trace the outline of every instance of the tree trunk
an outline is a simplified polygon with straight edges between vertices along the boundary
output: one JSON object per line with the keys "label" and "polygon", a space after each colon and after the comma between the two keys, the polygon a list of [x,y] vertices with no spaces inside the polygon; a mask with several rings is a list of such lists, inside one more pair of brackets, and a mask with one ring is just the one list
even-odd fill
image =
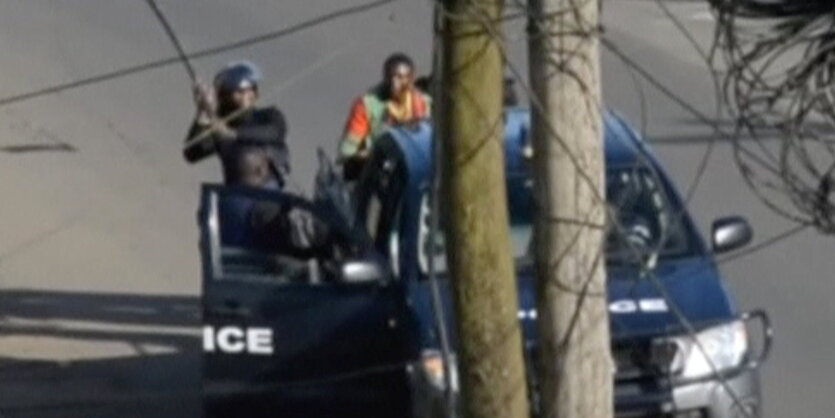
{"label": "tree trunk", "polygon": [[459,340],[458,355],[462,388],[462,407],[465,416],[475,418],[520,418],[528,416],[527,392],[518,309],[518,302],[509,233],[503,147],[502,84],[503,63],[500,51],[500,17],[503,6],[502,0],[446,0],[447,13],[443,25],[444,94],[439,98],[444,112],[439,117],[441,143],[443,147],[442,185],[445,213],[445,234],[453,287]]}
{"label": "tree trunk", "polygon": [[529,43],[530,74],[532,89],[532,134],[534,150],[534,191],[537,211],[535,222],[538,328],[539,332],[539,382],[543,416],[550,418],[607,418],[613,416],[613,364],[611,359],[604,256],[605,188],[598,38],[598,1],[529,0],[531,37]]}

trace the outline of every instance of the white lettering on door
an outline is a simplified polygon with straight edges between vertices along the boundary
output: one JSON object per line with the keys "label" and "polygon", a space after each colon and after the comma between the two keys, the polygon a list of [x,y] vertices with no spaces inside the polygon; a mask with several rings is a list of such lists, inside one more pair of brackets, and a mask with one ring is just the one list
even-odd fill
{"label": "white lettering on door", "polygon": [[247,350],[249,354],[268,355],[273,354],[273,336],[272,329],[266,328],[251,328],[247,330]]}
{"label": "white lettering on door", "polygon": [[215,352],[215,345],[214,328],[210,327],[211,326],[207,326],[203,328],[203,347],[204,351],[209,352]]}
{"label": "white lettering on door", "polygon": [[205,352],[214,352],[218,351],[222,353],[236,354],[245,352],[249,354],[260,355],[272,355],[274,350],[273,343],[273,331],[269,328],[244,328],[232,326],[224,326],[217,329],[211,326],[206,326],[203,330],[203,347]]}
{"label": "white lettering on door", "polygon": [[243,339],[244,333],[242,329],[230,327],[223,327],[217,333],[217,344],[220,350],[220,351],[228,353],[238,353],[243,352],[246,347],[246,345]]}
{"label": "white lettering on door", "polygon": [[641,312],[646,313],[659,313],[668,312],[669,310],[666,300],[659,298],[649,298],[645,299],[637,299],[639,300],[626,299],[614,301],[609,304],[609,311],[614,314],[625,314]]}
{"label": "white lettering on door", "polygon": [[610,303],[609,308],[610,312],[618,314],[628,313],[632,313],[637,312],[638,308],[637,303],[632,300],[621,300]]}

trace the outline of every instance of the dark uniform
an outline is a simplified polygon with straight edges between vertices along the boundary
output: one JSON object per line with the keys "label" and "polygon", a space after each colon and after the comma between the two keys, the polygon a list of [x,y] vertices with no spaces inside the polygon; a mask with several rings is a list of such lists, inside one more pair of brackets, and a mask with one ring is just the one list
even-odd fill
{"label": "dark uniform", "polygon": [[[248,111],[228,123],[229,128],[236,133],[236,139],[223,139],[219,133],[211,133],[206,139],[199,141],[184,149],[184,158],[191,163],[195,163],[215,153],[219,156],[222,164],[225,184],[241,184],[247,169],[247,161],[257,154],[264,153],[269,161],[271,174],[280,187],[284,185],[285,177],[290,172],[289,159],[289,154],[285,140],[287,129],[286,121],[282,113],[276,108],[271,106]],[[204,129],[196,121],[192,124],[187,141],[197,136]]]}

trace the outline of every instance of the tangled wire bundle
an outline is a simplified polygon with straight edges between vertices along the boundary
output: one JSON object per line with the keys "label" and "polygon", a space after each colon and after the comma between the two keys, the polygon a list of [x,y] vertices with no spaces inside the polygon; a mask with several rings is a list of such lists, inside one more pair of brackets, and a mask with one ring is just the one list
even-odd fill
{"label": "tangled wire bundle", "polygon": [[[826,233],[835,233],[835,206],[830,198],[835,174],[835,48],[835,0],[709,0],[717,16],[716,50],[723,55],[726,67],[723,88],[725,97],[736,120],[735,155],[742,173],[757,194],[775,211],[795,221],[816,227]],[[745,133],[755,140],[755,147],[743,149],[739,135]]]}

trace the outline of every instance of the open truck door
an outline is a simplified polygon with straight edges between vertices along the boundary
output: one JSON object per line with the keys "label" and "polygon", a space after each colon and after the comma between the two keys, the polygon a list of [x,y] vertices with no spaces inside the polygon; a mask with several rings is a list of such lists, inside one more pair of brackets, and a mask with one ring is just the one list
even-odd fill
{"label": "open truck door", "polygon": [[205,416],[280,416],[284,417],[345,416],[407,416],[409,403],[408,360],[415,358],[412,325],[402,285],[391,277],[388,268],[362,236],[325,206],[298,197],[276,191],[214,185],[203,186],[199,216],[203,273],[203,324]]}

